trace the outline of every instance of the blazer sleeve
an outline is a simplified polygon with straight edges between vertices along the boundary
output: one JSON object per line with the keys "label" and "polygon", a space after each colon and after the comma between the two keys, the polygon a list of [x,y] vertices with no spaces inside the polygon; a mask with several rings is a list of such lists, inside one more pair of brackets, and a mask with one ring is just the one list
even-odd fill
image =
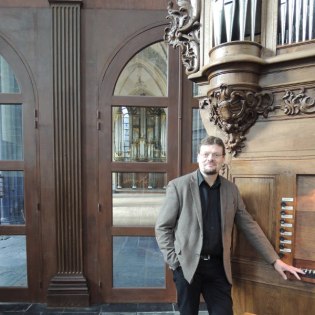
{"label": "blazer sleeve", "polygon": [[174,183],[170,182],[166,189],[166,196],[163,204],[160,210],[156,221],[155,228],[155,233],[157,242],[160,249],[163,255],[165,261],[171,269],[175,270],[179,266],[179,262],[176,254],[174,245],[175,237],[175,230],[177,222],[179,215],[180,208],[180,204],[176,187]]}
{"label": "blazer sleeve", "polygon": [[279,257],[268,239],[256,221],[252,217],[248,212],[245,207],[244,203],[239,192],[237,186],[235,192],[237,203],[237,209],[235,217],[235,222],[237,227],[242,231],[246,238],[253,247],[260,253],[267,263],[273,264]]}

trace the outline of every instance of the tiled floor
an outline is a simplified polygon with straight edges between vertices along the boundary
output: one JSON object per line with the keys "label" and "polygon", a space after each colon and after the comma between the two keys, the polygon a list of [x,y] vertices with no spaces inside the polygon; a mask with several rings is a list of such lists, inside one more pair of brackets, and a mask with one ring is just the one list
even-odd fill
{"label": "tiled floor", "polygon": [[[13,303],[0,303],[0,315],[6,314],[9,315],[24,315],[22,314],[31,315],[60,315],[58,314],[67,315],[147,315],[180,315],[175,304],[107,304],[99,305],[83,308],[60,308],[56,309],[52,308],[48,308],[45,304],[35,304],[21,303],[17,304]],[[207,315],[208,313],[204,305],[200,305],[199,315]]]}

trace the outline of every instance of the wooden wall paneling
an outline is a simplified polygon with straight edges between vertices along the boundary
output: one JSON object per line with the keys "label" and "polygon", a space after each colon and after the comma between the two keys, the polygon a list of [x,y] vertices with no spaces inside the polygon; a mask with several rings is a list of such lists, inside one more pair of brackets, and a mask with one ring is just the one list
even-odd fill
{"label": "wooden wall paneling", "polygon": [[299,175],[297,178],[297,191],[296,220],[296,230],[295,241],[296,243],[295,258],[299,259],[310,260],[315,261],[315,231],[314,227],[315,217],[315,175]]}
{"label": "wooden wall paneling", "polygon": [[303,175],[301,174],[296,177],[296,194],[297,198],[296,203],[296,208],[294,220],[295,231],[294,240],[294,250],[293,257],[295,265],[304,269],[308,269],[304,278],[303,276],[301,280],[315,284],[315,247],[314,243],[315,235],[314,229],[315,217],[315,175],[311,174]]}
{"label": "wooden wall paneling", "polygon": [[281,289],[281,295],[279,300],[282,301],[281,306],[281,311],[280,315],[294,315],[315,314],[315,302],[314,285],[308,285],[309,291],[305,290],[306,291],[294,290],[287,289],[285,288]]}
{"label": "wooden wall paneling", "polygon": [[[235,278],[233,286],[234,315],[242,315],[246,312],[253,313],[259,315],[282,315],[313,314],[315,310],[315,300],[314,295],[310,292],[298,290],[298,288],[295,290],[289,287],[288,288],[265,284],[257,283],[250,281]],[[308,285],[309,290],[312,285]]]}
{"label": "wooden wall paneling", "polygon": [[[275,220],[273,211],[275,203],[276,191],[277,184],[275,176],[268,176],[264,175],[260,176],[256,175],[249,176],[243,175],[233,176],[233,181],[239,188],[248,212],[253,216],[271,242],[274,242],[275,235],[274,234],[275,228],[274,224]],[[236,233],[238,236],[234,235],[234,240],[237,244],[234,244],[234,255],[240,257],[250,260],[259,260],[260,258],[250,245],[245,239],[242,233]]]}
{"label": "wooden wall paneling", "polygon": [[[314,125],[313,117],[305,117],[307,118],[291,119],[271,120],[267,122],[258,122],[251,128],[251,132],[247,137],[246,146],[242,155],[243,158],[252,158],[257,159],[257,157],[262,157],[269,158],[280,157],[286,159],[289,157],[296,157],[303,158],[303,155],[307,156],[314,155],[315,152],[314,147],[308,136],[313,133]],[[300,132],[301,125],[303,125],[303,132]],[[275,132],[277,136],[275,137]]]}
{"label": "wooden wall paneling", "polygon": [[[274,245],[276,250],[279,251],[279,237],[281,202],[282,197],[294,197],[293,205],[296,212],[295,225],[293,231],[292,255],[285,255],[282,260],[300,267],[315,268],[315,264],[310,260],[313,254],[313,245],[314,233],[312,227],[314,220],[311,214],[313,208],[312,203],[314,182],[312,172],[315,160],[303,158],[299,159],[295,158],[280,160],[275,158],[243,160],[238,159],[232,160],[232,177],[239,187],[246,204],[251,198],[247,196],[256,195],[256,184],[251,188],[246,183],[246,178],[260,178],[264,176],[268,178],[275,178],[273,190],[274,200],[271,207],[272,217],[272,233],[269,238]],[[234,257],[232,265],[234,278],[233,295],[236,314],[242,314],[246,311],[256,314],[268,314],[287,315],[304,314],[306,309],[315,309],[314,298],[315,286],[311,284],[293,279],[285,281],[269,266],[261,262],[248,259],[248,251],[237,251],[238,256]],[[283,303],[268,304],[260,301],[268,301],[268,296],[276,296],[275,301],[283,301]],[[290,306],[286,306],[286,300],[290,300]],[[303,247],[303,242],[307,243]],[[244,243],[240,247],[244,247]],[[295,302],[298,298],[299,302]]]}
{"label": "wooden wall paneling", "polygon": [[80,9],[81,1],[74,1],[70,3],[63,3],[63,1],[52,2],[53,28],[53,85],[54,94],[53,105],[54,109],[55,173],[56,204],[57,264],[57,272],[51,280],[48,290],[47,299],[48,305],[55,306],[85,306],[89,304],[89,293],[86,279],[83,272],[82,227],[82,204],[81,197],[82,193],[81,176],[81,125],[80,112],[81,108],[80,81]]}
{"label": "wooden wall paneling", "polygon": [[[281,292],[276,286],[272,287],[267,285],[254,283],[249,281],[239,280],[234,281],[233,295],[234,303],[234,315],[242,315],[247,312],[259,315],[282,315],[281,310],[281,303],[275,303],[275,301],[281,301]],[[292,312],[287,314],[293,314]]]}

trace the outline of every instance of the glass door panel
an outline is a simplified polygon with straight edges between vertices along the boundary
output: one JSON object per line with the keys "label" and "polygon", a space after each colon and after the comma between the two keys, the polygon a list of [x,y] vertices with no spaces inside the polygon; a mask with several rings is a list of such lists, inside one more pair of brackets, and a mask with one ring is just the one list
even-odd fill
{"label": "glass door panel", "polygon": [[167,78],[168,70],[168,48],[166,43],[162,42],[158,42],[143,49],[132,58],[124,68],[117,82],[114,93],[115,96],[153,96],[157,97],[162,96],[167,96],[168,92],[167,86],[168,82]]}
{"label": "glass door panel", "polygon": [[113,288],[165,288],[165,265],[163,257],[158,247],[155,237],[139,236],[113,236]]}
{"label": "glass door panel", "polygon": [[162,173],[130,173],[114,172],[112,177],[114,181],[112,185],[113,189],[112,201],[113,207],[113,226],[154,227],[155,222],[159,208],[162,204],[165,195],[166,175]]}
{"label": "glass door panel", "polygon": [[24,225],[25,223],[24,195],[24,173],[21,171],[0,171],[0,225]]}
{"label": "glass door panel", "polygon": [[0,104],[0,160],[23,160],[23,149],[22,118],[22,106],[19,104]]}
{"label": "glass door panel", "polygon": [[26,235],[0,235],[0,287],[27,287],[27,270],[26,239]]}
{"label": "glass door panel", "polygon": [[7,61],[0,54],[0,93],[20,93],[20,89],[19,87],[13,71]]}
{"label": "glass door panel", "polygon": [[192,155],[191,159],[192,163],[197,163],[198,146],[200,142],[203,138],[207,136],[207,133],[200,116],[199,109],[194,108],[193,110],[192,108]]}
{"label": "glass door panel", "polygon": [[167,157],[167,109],[163,108],[152,107],[112,106],[113,136],[113,161],[132,162],[165,162]]}

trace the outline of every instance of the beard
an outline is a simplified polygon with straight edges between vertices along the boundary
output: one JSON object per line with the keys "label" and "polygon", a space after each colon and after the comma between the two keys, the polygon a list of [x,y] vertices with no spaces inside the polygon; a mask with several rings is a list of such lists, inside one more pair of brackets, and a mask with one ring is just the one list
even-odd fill
{"label": "beard", "polygon": [[204,170],[204,174],[209,175],[214,175],[218,174],[217,170],[215,169],[212,169],[208,170]]}

